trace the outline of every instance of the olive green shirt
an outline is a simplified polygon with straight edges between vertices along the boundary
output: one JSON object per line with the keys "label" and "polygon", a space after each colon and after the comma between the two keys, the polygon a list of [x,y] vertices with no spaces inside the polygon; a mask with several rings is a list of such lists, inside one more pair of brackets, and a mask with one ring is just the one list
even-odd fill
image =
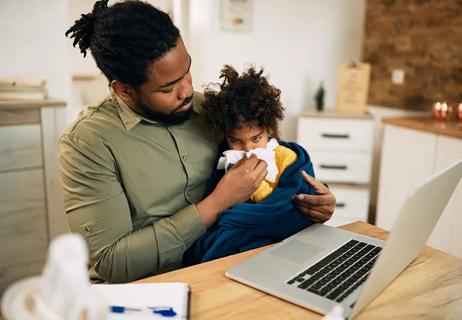
{"label": "olive green shirt", "polygon": [[194,204],[203,198],[207,181],[212,171],[217,151],[217,144],[206,132],[198,112],[200,108],[200,94],[194,94],[192,118],[180,125],[168,125],[148,120],[132,111],[119,97],[113,93],[96,106],[88,107],[65,132],[60,139],[60,157],[59,162],[64,194],[64,203],[71,230],[80,233],[85,239],[89,248],[91,268],[105,280],[111,282],[126,282],[181,267],[183,252],[207,230]]}

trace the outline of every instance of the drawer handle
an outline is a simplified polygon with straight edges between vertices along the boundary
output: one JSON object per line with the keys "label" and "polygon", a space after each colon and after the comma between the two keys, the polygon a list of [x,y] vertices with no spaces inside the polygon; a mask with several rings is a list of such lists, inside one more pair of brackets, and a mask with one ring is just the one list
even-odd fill
{"label": "drawer handle", "polygon": [[346,206],[344,202],[339,202],[341,203],[336,203],[335,207],[338,208],[345,208],[345,206]]}
{"label": "drawer handle", "polygon": [[324,133],[320,135],[324,138],[344,139],[347,139],[351,136],[348,134],[336,134]]}
{"label": "drawer handle", "polygon": [[327,165],[321,164],[319,167],[323,169],[327,169],[340,170],[347,170],[348,167],[345,165]]}

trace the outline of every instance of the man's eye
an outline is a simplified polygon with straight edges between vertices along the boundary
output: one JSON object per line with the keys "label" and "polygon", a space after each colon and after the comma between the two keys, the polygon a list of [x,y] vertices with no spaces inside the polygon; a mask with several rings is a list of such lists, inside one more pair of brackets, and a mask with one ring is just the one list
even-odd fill
{"label": "man's eye", "polygon": [[173,88],[168,88],[170,89],[163,89],[158,92],[165,93],[171,93],[173,90]]}

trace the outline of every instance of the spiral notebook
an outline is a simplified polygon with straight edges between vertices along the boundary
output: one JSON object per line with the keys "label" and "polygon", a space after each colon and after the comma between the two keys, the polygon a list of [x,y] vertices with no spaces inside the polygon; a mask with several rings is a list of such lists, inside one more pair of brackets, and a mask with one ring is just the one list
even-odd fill
{"label": "spiral notebook", "polygon": [[108,306],[110,312],[108,320],[129,319],[189,319],[190,295],[190,288],[187,283],[175,282],[160,282],[158,283],[142,283],[138,284],[134,283],[124,284],[97,284],[92,286]]}

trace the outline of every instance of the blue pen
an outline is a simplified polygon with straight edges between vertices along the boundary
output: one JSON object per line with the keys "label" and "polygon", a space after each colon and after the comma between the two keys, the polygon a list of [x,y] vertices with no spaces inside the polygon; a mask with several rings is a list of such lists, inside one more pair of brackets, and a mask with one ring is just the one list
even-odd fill
{"label": "blue pen", "polygon": [[[174,311],[172,307],[164,307],[160,306],[162,307],[147,307],[148,310],[149,308],[150,313],[157,314],[164,317],[175,317],[177,313]],[[115,306],[109,306],[109,308],[110,312],[115,313],[123,314],[129,312],[143,312],[144,310],[140,308],[136,308],[123,306],[117,306],[113,305]]]}
{"label": "blue pen", "polygon": [[133,308],[122,306],[109,306],[109,308],[110,312],[114,313],[118,313],[122,314],[128,312],[142,312],[142,309],[137,308]]}

